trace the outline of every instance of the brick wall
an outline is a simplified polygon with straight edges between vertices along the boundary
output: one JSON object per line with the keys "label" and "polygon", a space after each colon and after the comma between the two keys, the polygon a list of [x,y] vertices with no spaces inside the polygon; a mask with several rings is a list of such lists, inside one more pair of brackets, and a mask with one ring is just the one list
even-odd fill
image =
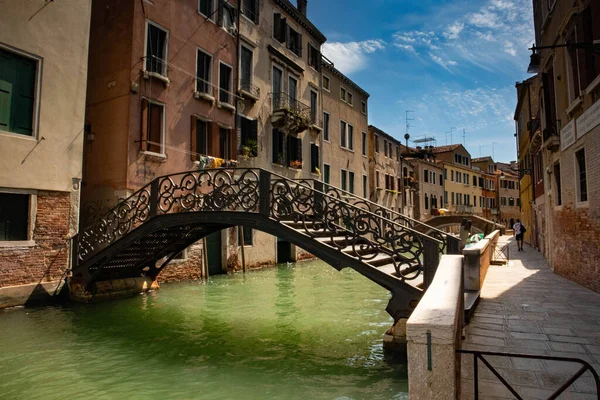
{"label": "brick wall", "polygon": [[[598,261],[600,257],[600,165],[597,161],[600,157],[600,143],[597,139],[600,132],[600,125],[560,154],[560,159],[562,190],[562,206],[555,206],[554,192],[551,192],[552,204],[552,227],[553,233],[550,239],[553,265],[555,272],[593,290],[600,292],[600,265]],[[585,148],[588,201],[583,203],[576,203],[577,187],[577,182],[575,166],[575,152]]]}
{"label": "brick wall", "polygon": [[64,192],[55,192],[39,191],[37,197],[37,210],[32,238],[35,245],[27,247],[0,247],[0,287],[13,286],[61,279],[68,266],[68,246],[67,241],[69,229],[70,203],[70,193]]}

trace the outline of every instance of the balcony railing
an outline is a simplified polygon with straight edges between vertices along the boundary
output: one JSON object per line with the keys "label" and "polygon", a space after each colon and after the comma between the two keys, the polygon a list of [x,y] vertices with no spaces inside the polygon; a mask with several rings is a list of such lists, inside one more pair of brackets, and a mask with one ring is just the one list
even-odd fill
{"label": "balcony railing", "polygon": [[298,133],[307,129],[312,124],[311,107],[285,93],[279,93],[272,93],[273,111],[271,118],[274,127],[286,129],[290,133]]}
{"label": "balcony railing", "polygon": [[242,95],[246,94],[249,98],[256,100],[260,99],[260,89],[258,86],[254,85],[249,82],[241,81],[240,84],[240,90]]}

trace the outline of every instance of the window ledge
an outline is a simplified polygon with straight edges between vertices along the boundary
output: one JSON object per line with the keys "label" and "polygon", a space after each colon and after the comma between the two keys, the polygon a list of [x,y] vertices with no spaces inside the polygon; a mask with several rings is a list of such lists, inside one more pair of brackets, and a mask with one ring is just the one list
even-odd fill
{"label": "window ledge", "polygon": [[204,92],[194,91],[194,95],[195,99],[202,99],[210,102],[214,104],[215,102],[215,98],[207,93]]}
{"label": "window ledge", "polygon": [[589,94],[597,88],[600,84],[600,75],[598,75],[588,86],[585,90],[585,94]]}
{"label": "window ledge", "polygon": [[143,78],[146,79],[155,78],[162,81],[165,85],[165,88],[169,86],[171,82],[169,78],[159,73],[146,71],[147,70],[143,70]]}
{"label": "window ledge", "polygon": [[587,201],[576,201],[575,204],[575,208],[589,208],[589,200],[585,200]]}
{"label": "window ledge", "polygon": [[567,114],[572,114],[578,107],[582,105],[582,96],[578,96],[568,107],[565,111],[566,111]]}
{"label": "window ledge", "polygon": [[36,242],[33,240],[29,240],[25,241],[0,241],[0,249],[7,249],[24,248],[36,247]]}
{"label": "window ledge", "polygon": [[309,126],[310,129],[315,131],[320,132],[322,131],[322,128],[320,126],[313,124]]}
{"label": "window ledge", "polygon": [[37,142],[38,140],[35,136],[31,135],[20,134],[18,133],[2,130],[0,130],[0,135],[8,137],[18,138]]}
{"label": "window ledge", "polygon": [[219,101],[218,103],[217,101],[217,107],[219,108],[223,108],[228,110],[232,112],[235,111],[235,106],[231,105],[231,104]]}
{"label": "window ledge", "polygon": [[141,150],[139,155],[143,156],[146,161],[165,162],[167,161],[167,157],[166,154],[158,153],[147,151]]}
{"label": "window ledge", "polygon": [[205,21],[209,21],[215,24],[216,24],[212,16],[207,16],[202,13],[198,10],[197,11],[198,15],[203,18],[204,18]]}
{"label": "window ledge", "polygon": [[257,101],[261,98],[260,97],[246,90],[242,89],[240,89],[239,92],[243,97],[246,97],[254,100]]}

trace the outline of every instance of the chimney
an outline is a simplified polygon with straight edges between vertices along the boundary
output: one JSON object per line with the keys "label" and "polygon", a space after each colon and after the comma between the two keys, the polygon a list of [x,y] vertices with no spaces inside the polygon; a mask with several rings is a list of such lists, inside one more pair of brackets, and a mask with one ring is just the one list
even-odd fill
{"label": "chimney", "polygon": [[307,10],[307,0],[297,0],[297,8],[300,12],[302,15],[306,16]]}

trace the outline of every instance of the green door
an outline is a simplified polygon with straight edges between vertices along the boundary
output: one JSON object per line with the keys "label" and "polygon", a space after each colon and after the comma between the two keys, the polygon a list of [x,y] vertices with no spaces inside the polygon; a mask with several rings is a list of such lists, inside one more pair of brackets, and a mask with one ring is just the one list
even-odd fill
{"label": "green door", "polygon": [[207,250],[208,262],[208,268],[209,276],[220,274],[223,274],[223,271],[221,261],[221,231],[218,231],[211,234],[206,237]]}

